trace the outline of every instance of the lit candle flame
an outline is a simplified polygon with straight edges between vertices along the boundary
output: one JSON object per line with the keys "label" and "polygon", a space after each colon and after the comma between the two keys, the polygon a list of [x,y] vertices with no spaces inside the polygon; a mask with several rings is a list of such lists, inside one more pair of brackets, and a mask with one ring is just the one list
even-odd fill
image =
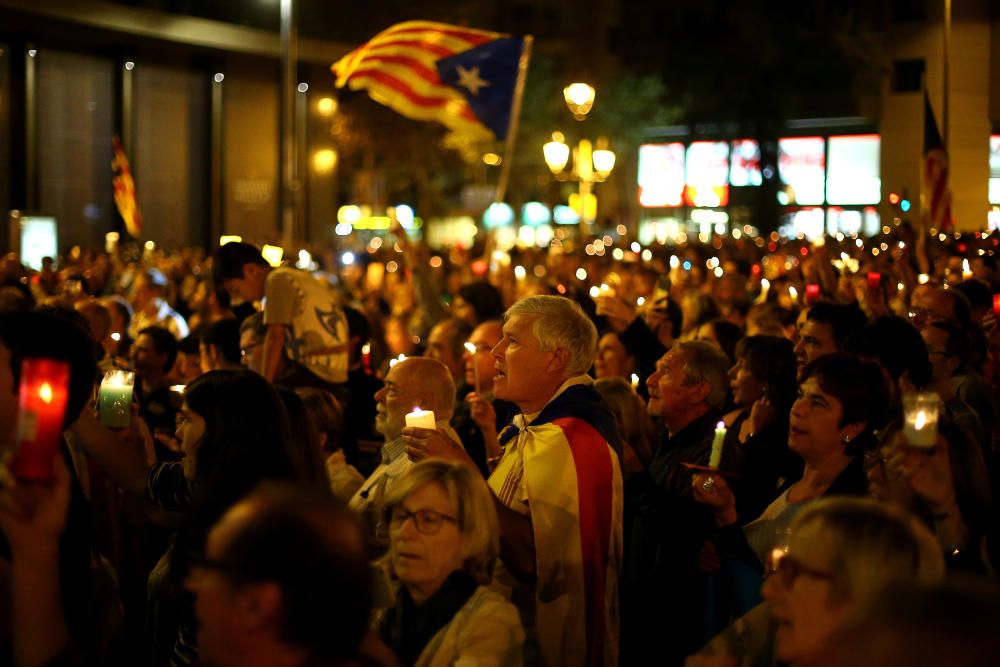
{"label": "lit candle flame", "polygon": [[916,414],[914,425],[916,430],[922,430],[926,426],[927,422],[927,418],[925,412],[921,410]]}
{"label": "lit candle flame", "polygon": [[631,385],[633,389],[637,388],[639,383],[639,377],[637,374],[633,373],[632,375],[631,373]]}
{"label": "lit candle flame", "polygon": [[473,343],[469,342],[465,342],[464,345],[465,349],[471,354],[476,354],[477,350],[476,346]]}
{"label": "lit candle flame", "polygon": [[47,404],[52,402],[53,397],[53,393],[51,385],[46,382],[41,385],[39,391],[39,395],[42,400]]}

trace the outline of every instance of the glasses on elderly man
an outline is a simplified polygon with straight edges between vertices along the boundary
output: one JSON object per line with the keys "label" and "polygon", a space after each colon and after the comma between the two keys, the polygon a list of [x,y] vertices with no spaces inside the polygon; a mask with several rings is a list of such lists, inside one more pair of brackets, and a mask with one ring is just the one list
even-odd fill
{"label": "glasses on elderly man", "polygon": [[412,519],[418,532],[425,535],[433,535],[439,532],[445,522],[457,523],[457,518],[429,510],[418,510],[411,513],[401,506],[396,506],[391,509],[390,520],[391,529],[399,529],[408,519]]}

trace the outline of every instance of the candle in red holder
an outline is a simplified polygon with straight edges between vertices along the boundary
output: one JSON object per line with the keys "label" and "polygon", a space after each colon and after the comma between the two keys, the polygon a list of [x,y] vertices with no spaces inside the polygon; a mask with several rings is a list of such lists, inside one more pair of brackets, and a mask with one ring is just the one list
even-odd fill
{"label": "candle in red holder", "polygon": [[867,277],[868,285],[869,289],[876,290],[880,287],[881,274],[877,272],[868,272]]}
{"label": "candle in red holder", "polygon": [[53,477],[53,460],[57,454],[62,431],[68,393],[70,366],[65,362],[48,359],[25,359],[22,363],[20,382],[17,436],[17,446],[12,465],[14,474],[18,479],[45,481]]}
{"label": "candle in red holder", "polygon": [[1000,317],[1000,294],[993,294],[993,312],[995,316]]}
{"label": "candle in red holder", "polygon": [[820,286],[815,283],[811,283],[806,285],[806,296],[807,302],[812,302],[818,300],[820,296]]}

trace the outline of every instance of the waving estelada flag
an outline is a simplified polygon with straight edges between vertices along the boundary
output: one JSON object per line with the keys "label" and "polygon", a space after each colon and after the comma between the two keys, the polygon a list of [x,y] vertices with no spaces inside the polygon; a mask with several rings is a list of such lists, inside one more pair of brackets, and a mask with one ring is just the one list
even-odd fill
{"label": "waving estelada flag", "polygon": [[924,189],[924,199],[929,219],[930,227],[943,231],[952,228],[953,220],[951,207],[952,195],[948,183],[949,166],[947,148],[940,134],[930,101],[925,90],[924,95],[925,108],[924,125],[924,155],[922,172]]}
{"label": "waving estelada flag", "polygon": [[332,67],[338,88],[347,85],[353,90],[365,89],[372,99],[411,119],[439,122],[457,133],[501,140],[507,135],[519,75],[524,76],[519,64],[524,45],[524,39],[487,31],[426,21],[408,21],[390,27],[339,60]]}
{"label": "waving estelada flag", "polygon": [[143,230],[142,219],[135,196],[135,186],[128,161],[119,138],[116,135],[113,139],[113,158],[112,162],[114,198],[118,211],[124,221],[127,232],[134,238],[139,238]]}

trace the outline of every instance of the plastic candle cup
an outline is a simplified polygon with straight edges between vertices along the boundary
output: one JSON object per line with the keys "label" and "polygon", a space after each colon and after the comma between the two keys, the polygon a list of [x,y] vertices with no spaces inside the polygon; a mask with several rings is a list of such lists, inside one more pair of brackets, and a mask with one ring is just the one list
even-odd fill
{"label": "plastic candle cup", "polygon": [[936,446],[940,402],[936,393],[924,392],[922,393],[910,394],[903,397],[904,417],[904,424],[903,431],[908,445],[913,447],[930,448]]}
{"label": "plastic candle cup", "polygon": [[1000,294],[993,294],[993,312],[995,316],[1000,317]]}
{"label": "plastic candle cup", "polygon": [[881,278],[881,274],[877,272],[869,272],[867,275],[867,280],[869,289],[875,290],[879,289],[880,285]]}
{"label": "plastic candle cup", "polygon": [[418,406],[411,412],[405,416],[405,423],[406,427],[422,428],[436,430],[436,422],[434,412],[429,410],[421,410]]}
{"label": "plastic candle cup", "polygon": [[99,415],[101,423],[111,428],[128,428],[131,418],[131,407],[134,383],[134,372],[119,370],[110,370],[105,376],[100,385],[98,405]]}
{"label": "plastic candle cup", "polygon": [[806,296],[807,302],[812,302],[820,298],[820,288],[819,284],[814,283],[806,284]]}
{"label": "plastic candle cup", "polygon": [[472,343],[467,341],[464,346],[471,356],[470,362],[471,361],[474,373],[474,388],[477,395],[480,393],[480,378],[478,368],[478,364],[475,357],[477,350],[476,346]]}
{"label": "plastic candle cup", "polygon": [[724,422],[720,421],[717,425],[712,445],[709,463],[709,467],[714,468],[718,468],[721,461],[723,445],[723,442],[727,431]]}
{"label": "plastic candle cup", "polygon": [[19,392],[17,431],[17,445],[12,464],[14,475],[19,479],[39,481],[51,480],[53,474],[53,462],[58,453],[59,442],[62,433],[67,399],[70,369],[66,362],[47,359],[28,358],[22,362]]}

